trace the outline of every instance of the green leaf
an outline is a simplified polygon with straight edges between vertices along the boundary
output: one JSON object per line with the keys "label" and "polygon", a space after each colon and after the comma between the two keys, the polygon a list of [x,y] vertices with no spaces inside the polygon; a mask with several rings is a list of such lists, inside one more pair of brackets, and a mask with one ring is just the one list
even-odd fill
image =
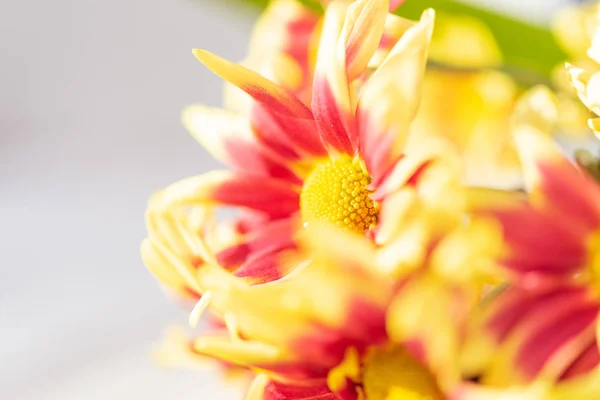
{"label": "green leaf", "polygon": [[316,0],[299,0],[300,4],[301,3],[308,8],[314,11],[321,13],[324,11],[320,1]]}
{"label": "green leaf", "polygon": [[[418,19],[425,8],[432,8],[436,10],[437,19],[450,18],[467,15],[483,22],[490,30],[502,54],[504,62],[503,70],[509,73],[526,86],[539,83],[549,83],[550,76],[554,67],[567,60],[567,56],[557,44],[549,28],[545,26],[536,26],[520,20],[472,5],[465,4],[455,0],[408,0],[399,7],[396,13],[401,16],[413,19]],[[324,12],[319,0],[298,0],[309,8],[318,12]],[[246,5],[251,4],[264,8],[270,0],[228,0],[232,3],[242,2]]]}
{"label": "green leaf", "polygon": [[487,10],[452,0],[408,0],[397,10],[397,14],[413,19],[418,19],[423,10],[430,7],[435,9],[438,14],[437,18],[448,18],[453,16],[468,15],[482,21],[491,31],[503,56],[506,66],[508,70],[525,71],[548,78],[553,68],[567,59],[567,55],[560,49],[548,27],[538,26]]}

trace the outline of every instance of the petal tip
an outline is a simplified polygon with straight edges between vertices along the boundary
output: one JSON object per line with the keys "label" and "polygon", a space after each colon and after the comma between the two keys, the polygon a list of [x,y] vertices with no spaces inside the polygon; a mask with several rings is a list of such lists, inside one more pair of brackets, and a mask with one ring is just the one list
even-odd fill
{"label": "petal tip", "polygon": [[193,48],[192,53],[199,61],[210,69],[211,67],[210,68],[211,61],[217,60],[221,57],[219,57],[212,53],[206,50],[202,49],[194,49]]}
{"label": "petal tip", "polygon": [[201,49],[196,48],[192,49],[192,54],[197,58],[201,60],[201,59],[207,51],[202,49]]}
{"label": "petal tip", "polygon": [[432,8],[428,8],[424,10],[422,14],[421,19],[429,21],[429,20],[433,20],[435,17],[435,10]]}

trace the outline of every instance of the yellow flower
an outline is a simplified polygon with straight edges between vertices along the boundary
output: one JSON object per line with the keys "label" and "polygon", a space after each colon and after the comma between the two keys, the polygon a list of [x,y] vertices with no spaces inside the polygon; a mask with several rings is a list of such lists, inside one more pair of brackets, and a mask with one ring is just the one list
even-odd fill
{"label": "yellow flower", "polygon": [[[598,84],[600,80],[600,69],[598,65],[600,61],[600,33],[598,20],[600,11],[597,4],[572,6],[560,13],[555,24],[555,33],[559,42],[572,58],[566,67],[570,81],[584,105],[593,113],[598,116],[600,100],[600,88]],[[587,123],[597,136],[600,129],[600,121],[596,118],[590,118]],[[567,103],[563,107],[574,116],[582,115],[573,104]],[[557,74],[557,80],[560,86],[562,76]]]}

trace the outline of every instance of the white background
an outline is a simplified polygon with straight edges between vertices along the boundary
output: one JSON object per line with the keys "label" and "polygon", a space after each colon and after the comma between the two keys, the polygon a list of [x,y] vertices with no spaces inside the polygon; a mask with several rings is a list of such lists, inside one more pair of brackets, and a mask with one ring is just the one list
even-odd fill
{"label": "white background", "polygon": [[[0,399],[200,399],[235,398],[233,389],[227,389],[210,373],[161,370],[150,361],[150,350],[168,323],[185,323],[185,315],[161,295],[159,288],[140,262],[138,247],[144,235],[143,214],[147,197],[156,189],[185,176],[201,173],[218,166],[181,128],[178,117],[182,107],[195,101],[219,106],[221,99],[221,82],[202,67],[190,54],[193,47],[207,48],[235,61],[243,57],[255,11],[230,9],[220,0],[83,0],[13,1],[0,0],[0,261]],[[543,22],[560,1],[478,1],[484,4],[501,3],[501,8]]]}

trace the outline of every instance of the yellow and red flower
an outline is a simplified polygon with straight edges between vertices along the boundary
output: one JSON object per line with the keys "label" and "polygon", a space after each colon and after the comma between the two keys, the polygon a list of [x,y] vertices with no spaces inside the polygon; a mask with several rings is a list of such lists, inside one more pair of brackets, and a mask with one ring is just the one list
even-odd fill
{"label": "yellow and red flower", "polygon": [[[225,271],[218,265],[207,264],[198,269],[196,282],[208,300],[203,304],[227,322],[230,337],[200,336],[194,343],[194,351],[252,370],[258,375],[246,399],[348,399],[367,398],[371,400],[400,399],[449,399],[453,393],[468,393],[457,368],[459,351],[468,314],[476,302],[477,293],[469,282],[486,261],[490,247],[487,226],[476,224],[458,224],[449,228],[442,235],[436,223],[439,212],[422,203],[407,205],[405,199],[415,190],[407,187],[394,201],[395,209],[404,210],[401,220],[411,219],[413,223],[400,228],[396,245],[407,257],[392,270],[382,261],[383,251],[365,237],[326,226],[314,225],[299,233],[297,248],[279,256],[282,264],[303,265],[284,279],[261,285],[251,285]],[[428,232],[420,236],[415,233],[416,221],[425,223],[438,233]],[[473,240],[483,245],[469,247]]]}
{"label": "yellow and red flower", "polygon": [[496,386],[545,384],[544,399],[594,399],[600,397],[600,386],[598,380],[600,357],[596,335],[600,308],[597,239],[600,235],[600,185],[587,172],[577,168],[558,149],[545,132],[546,119],[542,114],[550,110],[540,107],[540,101],[532,104],[539,109],[522,120],[517,120],[516,141],[520,152],[530,198],[513,198],[490,207],[485,212],[494,217],[502,227],[507,250],[501,262],[507,273],[507,287],[491,296],[483,305],[480,313],[475,314],[475,336],[469,367],[481,374],[481,382]]}
{"label": "yellow and red flower", "polygon": [[564,14],[557,25],[558,38],[563,40],[565,49],[571,50],[574,59],[567,66],[568,76],[581,101],[593,115],[588,121],[588,125],[598,137],[600,129],[600,119],[596,116],[600,115],[600,89],[599,85],[600,79],[600,32],[598,20],[600,9],[596,3],[569,8]]}
{"label": "yellow and red flower", "polygon": [[[254,101],[248,114],[241,114],[194,105],[184,112],[184,122],[197,139],[217,158],[232,167],[232,171],[218,171],[182,180],[159,192],[150,201],[148,216],[150,235],[143,248],[147,265],[164,264],[166,250],[175,258],[196,268],[204,261],[201,249],[190,249],[197,241],[196,235],[203,237],[219,264],[236,275],[254,283],[276,280],[287,274],[274,261],[279,251],[293,247],[292,233],[303,224],[325,222],[372,237],[380,245],[386,245],[386,223],[380,213],[390,195],[404,185],[413,185],[429,172],[440,169],[436,161],[446,149],[442,140],[431,141],[432,145],[415,150],[410,160],[404,160],[408,129],[418,107],[420,87],[433,25],[433,11],[425,12],[420,22],[414,23],[388,14],[389,2],[378,0],[362,0],[357,2],[334,1],[327,8],[319,49],[310,108],[290,90],[247,68],[229,62],[205,50],[193,50],[196,57],[214,72],[250,95]],[[402,22],[404,33],[372,76],[365,75],[368,64],[379,47],[388,18]],[[206,225],[201,229],[194,226],[198,214],[208,219],[216,206],[234,207],[240,211],[233,224]],[[168,277],[162,281],[185,293],[198,291]],[[186,239],[175,245],[170,242],[184,230]],[[168,229],[152,226],[153,221],[167,221]],[[165,237],[171,231],[175,237]]]}

